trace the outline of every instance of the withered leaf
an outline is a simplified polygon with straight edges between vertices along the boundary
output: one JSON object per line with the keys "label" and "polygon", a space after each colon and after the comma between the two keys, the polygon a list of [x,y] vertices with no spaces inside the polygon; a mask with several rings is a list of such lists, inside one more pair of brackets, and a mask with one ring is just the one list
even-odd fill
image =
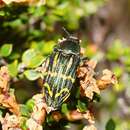
{"label": "withered leaf", "polygon": [[96,79],[94,77],[95,74],[94,69],[96,66],[96,62],[95,62],[91,60],[89,61],[85,61],[77,70],[77,76],[80,80],[81,95],[84,96],[85,96],[91,99],[93,98],[94,92],[100,94],[100,91],[96,83]]}
{"label": "withered leaf", "polygon": [[73,110],[69,112],[68,111],[67,115],[66,115],[68,120],[70,121],[74,121],[84,119],[85,119],[89,121],[87,122],[94,123],[94,117],[92,113],[88,110],[87,111],[82,113],[77,110]]}
{"label": "withered leaf", "polygon": [[2,106],[7,108],[12,112],[18,115],[19,113],[19,105],[17,103],[14,95],[9,93],[9,84],[10,78],[9,74],[8,69],[6,66],[2,66],[4,67],[1,67],[0,72],[0,91],[1,89],[0,98],[0,105],[2,105]]}
{"label": "withered leaf", "polygon": [[33,130],[42,130],[43,128],[42,129],[42,124],[45,120],[46,112],[45,108],[46,106],[43,98],[43,94],[37,94],[33,96],[34,102],[34,106],[33,111],[30,118],[27,120],[26,124],[28,128],[28,129]]}
{"label": "withered leaf", "polygon": [[5,92],[9,90],[9,86],[8,85],[10,80],[9,71],[8,73],[8,68],[5,66],[4,66],[0,68],[0,88],[1,92]]}
{"label": "withered leaf", "polygon": [[84,127],[83,130],[97,130],[97,128],[93,125],[88,125]]}
{"label": "withered leaf", "polygon": [[19,112],[19,105],[18,105],[14,96],[6,94],[0,94],[0,104],[4,107],[9,109],[9,110],[17,115],[21,114]]}
{"label": "withered leaf", "polygon": [[10,4],[14,2],[15,3],[23,3],[32,4],[30,5],[35,4],[39,4],[40,5],[45,4],[45,0],[2,0],[2,2],[6,4]]}
{"label": "withered leaf", "polygon": [[97,84],[99,89],[103,90],[110,86],[110,85],[117,84],[117,78],[116,77],[110,70],[107,69],[103,70],[102,75],[102,76],[98,81],[97,79]]}
{"label": "withered leaf", "polygon": [[2,125],[2,129],[5,130],[22,130],[20,127],[20,118],[18,116],[14,115],[9,115],[9,113],[6,113],[5,117],[4,118],[0,118],[2,119],[0,120]]}

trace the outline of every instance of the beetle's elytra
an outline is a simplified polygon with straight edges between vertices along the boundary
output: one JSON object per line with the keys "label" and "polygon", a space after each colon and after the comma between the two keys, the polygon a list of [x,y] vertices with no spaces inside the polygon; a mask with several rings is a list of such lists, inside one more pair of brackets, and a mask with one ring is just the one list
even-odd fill
{"label": "beetle's elytra", "polygon": [[59,41],[58,45],[55,46],[53,51],[51,55],[45,60],[42,66],[45,68],[44,77],[44,90],[45,100],[47,105],[50,109],[49,112],[55,110],[59,109],[59,108],[62,104],[69,96],[74,82],[75,82],[76,76],[76,70],[79,65],[80,61],[80,50],[79,39],[75,37],[69,36],[67,38]]}

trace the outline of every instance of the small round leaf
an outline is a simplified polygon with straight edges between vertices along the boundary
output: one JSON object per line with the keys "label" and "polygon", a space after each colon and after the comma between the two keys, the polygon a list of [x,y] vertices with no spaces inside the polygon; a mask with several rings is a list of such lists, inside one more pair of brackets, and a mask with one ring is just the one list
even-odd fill
{"label": "small round leaf", "polygon": [[29,117],[30,116],[30,112],[26,105],[21,104],[20,107],[20,111],[22,116],[24,116]]}
{"label": "small round leaf", "polygon": [[115,128],[116,126],[114,121],[115,120],[111,119],[107,122],[106,126],[106,130],[115,130]]}
{"label": "small round leaf", "polygon": [[5,44],[1,47],[0,51],[0,55],[4,57],[6,57],[10,55],[12,51],[12,46],[13,48],[12,44]]}
{"label": "small round leaf", "polygon": [[27,79],[32,81],[38,79],[40,76],[40,74],[34,70],[27,70],[25,71],[24,72],[24,73]]}
{"label": "small round leaf", "polygon": [[69,111],[66,103],[63,104],[61,109],[62,113],[67,114]]}
{"label": "small round leaf", "polygon": [[27,101],[26,104],[27,108],[31,111],[32,111],[35,104],[33,99],[31,99]]}
{"label": "small round leaf", "polygon": [[30,68],[34,68],[42,64],[42,63],[44,59],[45,58],[41,55],[39,55],[41,54],[37,52],[33,49],[28,49],[30,50],[25,51],[22,57],[22,61],[26,66]]}
{"label": "small round leaf", "polygon": [[81,112],[85,112],[87,108],[85,103],[80,101],[79,99],[78,102],[77,107],[80,111]]}
{"label": "small round leaf", "polygon": [[16,59],[13,63],[9,64],[8,65],[9,74],[13,77],[15,77],[18,73],[18,61]]}

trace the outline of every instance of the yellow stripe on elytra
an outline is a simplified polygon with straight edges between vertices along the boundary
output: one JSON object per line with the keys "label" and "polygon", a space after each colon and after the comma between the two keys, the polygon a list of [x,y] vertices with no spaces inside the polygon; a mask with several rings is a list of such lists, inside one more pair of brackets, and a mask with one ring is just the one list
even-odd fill
{"label": "yellow stripe on elytra", "polygon": [[71,80],[73,84],[75,81],[75,79],[70,76],[67,76],[67,79]]}
{"label": "yellow stripe on elytra", "polygon": [[[72,82],[73,84],[75,80],[75,79],[70,76],[67,76],[63,74],[58,74],[58,77],[63,78],[65,80],[71,80]],[[51,72],[49,71],[44,74],[47,75],[47,74],[51,76],[52,77],[53,77],[57,76],[57,72]]]}
{"label": "yellow stripe on elytra", "polygon": [[68,93],[68,94],[63,100],[63,102],[67,100],[66,99],[70,96],[70,93]]}
{"label": "yellow stripe on elytra", "polygon": [[58,93],[56,93],[55,98],[59,97],[63,92],[71,93],[70,92],[68,89],[69,88],[65,88],[63,89]]}
{"label": "yellow stripe on elytra", "polygon": [[48,83],[45,83],[44,86],[45,87],[47,88],[48,92],[51,97],[53,96],[53,93],[50,88],[51,88]]}
{"label": "yellow stripe on elytra", "polygon": [[58,57],[59,54],[56,54],[54,58],[53,64],[54,66],[55,67],[57,63]]}
{"label": "yellow stripe on elytra", "polygon": [[70,68],[73,62],[73,58],[71,56],[69,63],[68,63],[66,71],[68,71]]}

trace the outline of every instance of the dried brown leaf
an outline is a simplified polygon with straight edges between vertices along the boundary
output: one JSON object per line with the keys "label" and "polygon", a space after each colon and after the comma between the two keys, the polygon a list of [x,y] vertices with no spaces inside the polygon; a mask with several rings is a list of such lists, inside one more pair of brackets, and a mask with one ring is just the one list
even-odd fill
{"label": "dried brown leaf", "polygon": [[30,118],[31,119],[27,120],[26,124],[29,130],[43,130],[43,129],[42,125],[37,123],[34,119]]}
{"label": "dried brown leaf", "polygon": [[45,106],[46,107],[44,100],[44,98],[42,94],[38,94],[33,96],[35,106],[34,104],[34,106],[33,111],[30,118],[27,120],[26,124],[28,128],[28,129],[33,130],[42,130],[43,128],[42,129],[42,124],[45,120],[46,114]]}
{"label": "dried brown leaf", "polygon": [[88,125],[84,127],[83,130],[97,130],[97,128],[93,125]]}
{"label": "dried brown leaf", "polygon": [[19,3],[24,2],[26,2],[26,0],[1,0],[6,4],[11,4],[13,2]]}
{"label": "dried brown leaf", "polygon": [[9,90],[9,84],[10,78],[9,74],[8,69],[6,66],[2,66],[4,67],[1,67],[0,72],[0,86],[1,92],[5,92]]}
{"label": "dried brown leaf", "polygon": [[16,3],[20,4],[18,3],[23,3],[32,4],[30,5],[35,4],[41,5],[45,4],[46,1],[44,0],[2,0],[2,2],[6,4]]}
{"label": "dried brown leaf", "polygon": [[116,77],[110,70],[106,69],[102,71],[104,72],[101,73],[103,73],[102,77],[98,80],[97,79],[97,84],[99,89],[103,90],[107,88],[111,85],[113,84],[117,84],[117,78]]}
{"label": "dried brown leaf", "polygon": [[3,7],[4,7],[4,2],[1,0],[0,1],[0,8]]}
{"label": "dried brown leaf", "polygon": [[20,127],[20,118],[18,116],[14,115],[9,115],[9,112],[8,114],[7,112],[5,117],[0,119],[2,125],[2,129],[5,130],[22,130]]}
{"label": "dried brown leaf", "polygon": [[66,115],[68,120],[70,121],[74,121],[83,119],[87,119],[89,121],[87,122],[94,123],[94,117],[92,113],[88,110],[87,111],[82,113],[77,110],[74,110],[69,112],[68,111],[67,115]]}
{"label": "dried brown leaf", "polygon": [[19,113],[19,105],[17,103],[14,95],[9,93],[9,84],[10,78],[8,70],[6,66],[2,66],[4,67],[1,67],[0,72],[0,91],[1,89],[0,98],[0,103],[2,106],[7,108],[12,112],[18,115]]}
{"label": "dried brown leaf", "polygon": [[85,63],[91,68],[95,69],[96,65],[97,65],[97,61],[91,60],[90,60]]}
{"label": "dried brown leaf", "polygon": [[11,95],[11,96],[7,94],[1,94],[0,97],[0,104],[4,107],[9,109],[9,110],[17,115],[21,114],[19,112],[19,106],[16,101],[15,97]]}
{"label": "dried brown leaf", "polygon": [[80,80],[80,84],[81,94],[83,96],[85,96],[91,99],[93,98],[94,92],[100,94],[100,91],[96,83],[96,79],[94,77],[94,73],[95,75],[94,69],[96,66],[96,62],[91,60],[89,61],[85,61],[77,70],[77,76]]}

